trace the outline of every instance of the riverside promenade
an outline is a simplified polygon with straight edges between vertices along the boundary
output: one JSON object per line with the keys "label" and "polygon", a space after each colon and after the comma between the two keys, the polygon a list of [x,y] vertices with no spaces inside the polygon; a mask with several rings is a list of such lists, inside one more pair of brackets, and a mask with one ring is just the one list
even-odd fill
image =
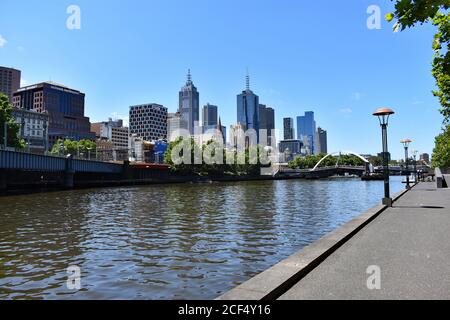
{"label": "riverside promenade", "polygon": [[[218,298],[219,300],[252,299],[308,300],[313,299],[383,299],[450,299],[450,189],[437,189],[436,183],[421,183],[396,199],[393,208],[386,208],[380,205],[363,214],[329,235],[316,242],[238,287]],[[374,275],[378,277],[379,282],[375,281]]]}

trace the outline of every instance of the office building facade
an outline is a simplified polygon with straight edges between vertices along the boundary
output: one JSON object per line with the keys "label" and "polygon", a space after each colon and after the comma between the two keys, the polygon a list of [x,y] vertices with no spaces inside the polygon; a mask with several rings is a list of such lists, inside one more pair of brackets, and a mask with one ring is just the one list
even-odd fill
{"label": "office building facade", "polygon": [[259,97],[254,93],[250,89],[249,76],[247,76],[247,85],[246,90],[237,96],[237,123],[241,125],[246,131],[252,129],[256,131],[257,143],[259,143],[260,116],[259,111]]}
{"label": "office building facade", "polygon": [[218,120],[218,107],[214,105],[210,105],[209,102],[207,105],[203,106],[202,113],[202,119],[203,127],[208,127],[217,126]]}
{"label": "office building facade", "polygon": [[309,154],[316,154],[315,146],[316,134],[316,122],[314,119],[314,112],[310,111],[305,113],[305,115],[297,117],[297,140],[303,141],[307,143],[306,149],[309,150]]}
{"label": "office building facade", "polygon": [[294,138],[294,119],[292,118],[285,118],[284,117],[283,122],[284,140],[293,140]]}
{"label": "office building facade", "polygon": [[10,102],[11,103],[13,103],[13,95],[20,87],[21,75],[21,71],[16,69],[4,67],[0,66],[0,93],[3,93],[7,95]]}
{"label": "office building facade", "polygon": [[289,139],[291,140],[284,140],[280,141],[279,146],[279,152],[284,155],[284,160],[287,161],[293,160],[296,157],[301,155],[302,153],[302,149],[303,143],[299,140]]}
{"label": "office building facade", "polygon": [[[275,135],[275,113],[274,109],[266,106],[267,105],[260,104],[259,106],[260,120],[260,129],[263,129],[267,131],[267,141],[266,141],[268,146],[272,146],[272,139]],[[260,140],[261,142],[261,138],[260,136]]]}
{"label": "office building facade", "polygon": [[40,154],[44,154],[48,149],[49,142],[48,137],[49,117],[47,113],[40,113],[33,111],[23,109],[13,108],[12,113],[16,123],[20,125],[19,136],[24,140],[26,144],[26,148],[27,152],[35,153]]}
{"label": "office building facade", "polygon": [[162,139],[167,139],[167,122],[168,112],[167,108],[161,105],[152,103],[153,104],[146,104],[130,106],[129,117],[129,133],[148,141],[152,141]]}
{"label": "office building facade", "polygon": [[194,134],[194,130],[195,126],[199,126],[199,93],[197,89],[193,83],[191,74],[189,69],[185,86],[180,89],[179,96],[179,107],[178,112],[180,113],[182,120],[181,124],[189,131],[191,135]]}
{"label": "office building facade", "polygon": [[90,122],[88,117],[85,117],[85,94],[81,92],[53,82],[44,82],[22,88],[13,94],[13,104],[15,108],[23,109],[40,113],[47,113],[49,117],[49,125],[48,129],[49,143],[49,149],[59,139],[63,139],[80,140],[85,139],[95,141],[95,133],[90,131]]}
{"label": "office building facade", "polygon": [[168,114],[167,123],[167,140],[170,142],[176,140],[180,135],[180,130],[183,129],[187,130],[186,126],[183,122],[181,115],[179,112],[175,112],[177,113],[170,113]]}
{"label": "office building facade", "polygon": [[327,131],[320,127],[317,129],[316,138],[316,152],[319,153],[328,153],[327,140]]}
{"label": "office building facade", "polygon": [[114,121],[110,118],[107,122],[91,123],[91,131],[96,133],[96,139],[105,139],[112,142],[114,148],[119,149],[128,149],[128,145],[129,131],[128,127],[123,127],[123,120],[118,120]]}

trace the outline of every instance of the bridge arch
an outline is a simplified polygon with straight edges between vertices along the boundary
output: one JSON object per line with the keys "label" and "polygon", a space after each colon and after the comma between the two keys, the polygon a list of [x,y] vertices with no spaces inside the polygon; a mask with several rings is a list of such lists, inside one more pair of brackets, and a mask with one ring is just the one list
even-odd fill
{"label": "bridge arch", "polygon": [[365,164],[370,165],[370,163],[367,159],[363,157],[359,154],[351,151],[339,151],[341,152],[336,152],[327,154],[326,156],[321,159],[311,171],[315,171],[320,165],[323,162],[328,158],[332,156],[340,155],[344,154],[345,155],[352,155],[357,157],[362,160]]}

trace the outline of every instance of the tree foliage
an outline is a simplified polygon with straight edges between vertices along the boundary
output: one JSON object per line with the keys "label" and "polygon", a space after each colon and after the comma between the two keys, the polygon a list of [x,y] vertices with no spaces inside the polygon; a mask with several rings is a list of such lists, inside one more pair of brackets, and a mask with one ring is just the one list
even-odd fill
{"label": "tree foliage", "polygon": [[95,155],[96,149],[96,143],[92,141],[88,140],[84,140],[76,141],[68,139],[63,140],[59,138],[55,144],[54,144],[50,153],[53,155],[61,155],[61,156],[70,154],[76,156],[80,153],[80,157],[88,158],[90,153],[92,159],[92,155]]}
{"label": "tree foliage", "polygon": [[[164,157],[164,162],[170,165],[172,170],[177,173],[187,175],[210,176],[214,177],[227,175],[242,176],[255,176],[260,174],[260,169],[265,166],[261,164],[260,157],[264,151],[261,146],[255,146],[247,148],[239,153],[235,150],[226,150],[222,145],[215,141],[211,140],[201,146],[198,145],[193,138],[186,138],[180,137],[170,143]],[[191,154],[186,159],[190,159],[190,161],[180,163],[171,157],[179,151],[178,157],[184,158],[183,150],[190,150]],[[221,152],[222,155],[216,154],[216,152]],[[205,161],[207,156],[211,159]],[[217,162],[210,160],[217,159]]]}
{"label": "tree foliage", "polygon": [[23,149],[25,146],[25,141],[19,138],[20,125],[16,123],[14,118],[12,115],[13,106],[9,102],[8,96],[4,95],[5,94],[0,93],[0,143],[4,145],[5,122],[7,126],[7,146],[19,149]]}
{"label": "tree foliage", "polygon": [[432,163],[433,167],[450,168],[450,124],[445,129],[440,135],[436,137],[435,146],[433,153],[432,159]]}
{"label": "tree foliage", "polygon": [[388,21],[397,20],[394,26],[394,30],[409,28],[418,24],[431,23],[438,28],[433,40],[432,47],[434,54],[432,64],[432,74],[436,81],[436,85],[437,89],[432,92],[438,98],[441,106],[440,111],[444,117],[444,132],[436,138],[436,143],[433,155],[433,165],[450,167],[450,157],[448,141],[449,137],[450,107],[450,6],[450,0],[395,0],[395,12],[385,16]]}
{"label": "tree foliage", "polygon": [[395,12],[385,16],[388,21],[397,20],[394,26],[395,31],[413,27],[418,24],[431,23],[438,28],[433,40],[432,47],[434,53],[432,67],[432,74],[436,80],[437,89],[432,92],[439,99],[441,106],[440,112],[444,115],[444,123],[448,123],[450,119],[450,28],[450,0],[395,0]]}

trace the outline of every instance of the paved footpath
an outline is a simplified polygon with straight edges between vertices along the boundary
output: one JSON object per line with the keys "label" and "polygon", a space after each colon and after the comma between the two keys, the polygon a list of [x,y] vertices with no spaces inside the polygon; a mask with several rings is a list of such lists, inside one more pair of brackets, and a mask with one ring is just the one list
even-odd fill
{"label": "paved footpath", "polygon": [[[403,196],[393,207],[389,208],[308,274],[280,298],[294,300],[307,299],[450,299],[450,189],[436,189],[436,183],[421,183]],[[368,289],[367,282],[376,269],[371,269],[371,274],[366,273],[369,266],[378,266],[380,271],[380,289]],[[376,281],[369,281],[372,284],[377,285]]]}

